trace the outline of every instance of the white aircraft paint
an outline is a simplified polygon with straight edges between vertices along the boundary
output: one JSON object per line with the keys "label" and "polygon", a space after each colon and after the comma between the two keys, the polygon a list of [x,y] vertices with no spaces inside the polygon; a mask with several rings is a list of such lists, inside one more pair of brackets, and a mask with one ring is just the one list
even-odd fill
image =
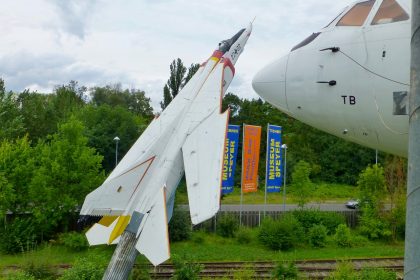
{"label": "white aircraft paint", "polygon": [[[407,157],[408,139],[408,95],[410,79],[409,73],[410,63],[411,2],[407,0],[385,0],[357,1],[348,7],[326,27],[322,28],[314,39],[305,45],[295,47],[291,52],[263,68],[253,79],[253,88],[261,97],[282,111],[307,124],[342,138],[376,149]],[[342,26],[340,21],[356,9],[373,2],[372,8],[366,17],[362,17],[362,24],[358,26]],[[392,8],[396,11],[403,10],[398,17],[392,15]],[[361,17],[359,10],[356,14]],[[382,19],[377,20],[380,14]]]}

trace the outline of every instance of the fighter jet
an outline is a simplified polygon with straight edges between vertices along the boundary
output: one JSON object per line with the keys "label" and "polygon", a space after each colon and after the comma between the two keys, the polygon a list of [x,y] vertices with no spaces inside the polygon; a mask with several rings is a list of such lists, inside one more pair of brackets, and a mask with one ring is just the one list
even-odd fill
{"label": "fighter jet", "polygon": [[221,180],[224,145],[229,116],[229,111],[222,112],[222,98],[233,78],[235,73],[234,65],[243,51],[252,29],[252,23],[246,29],[242,29],[230,39],[222,41],[207,61],[202,64],[197,72],[159,117],[155,118],[100,187],[86,196],[80,215],[103,216],[86,234],[90,245],[117,243],[124,229],[136,234],[137,240],[135,248],[149,259],[155,266],[170,258],[170,252],[168,234],[168,222],[171,218],[173,209],[176,189],[185,171],[191,220],[193,224],[198,224],[212,217],[218,212],[220,204]]}
{"label": "fighter jet", "polygon": [[311,35],[291,49],[290,53],[276,60],[257,73],[253,80],[253,88],[262,98],[290,116],[319,129],[351,141],[376,149],[407,157],[408,137],[408,93],[410,85],[410,72],[411,0],[366,0],[356,2],[345,9],[327,25]]}

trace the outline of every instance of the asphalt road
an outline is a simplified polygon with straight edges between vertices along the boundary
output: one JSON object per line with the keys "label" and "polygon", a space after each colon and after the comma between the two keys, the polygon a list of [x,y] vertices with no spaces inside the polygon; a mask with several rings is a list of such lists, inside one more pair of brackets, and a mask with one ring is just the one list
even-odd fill
{"label": "asphalt road", "polygon": [[[346,208],[344,203],[340,203],[332,204],[333,203],[326,204],[310,203],[305,205],[305,209],[318,209],[321,211],[354,211],[356,210]],[[283,212],[283,204],[266,204],[268,205],[260,204],[242,204],[242,211],[254,211],[258,212],[259,211],[276,211]],[[239,212],[241,209],[241,205],[231,205],[221,204],[221,212]],[[286,211],[294,210],[299,208],[297,204],[286,204]],[[188,205],[181,205],[182,208],[186,210],[188,209]]]}

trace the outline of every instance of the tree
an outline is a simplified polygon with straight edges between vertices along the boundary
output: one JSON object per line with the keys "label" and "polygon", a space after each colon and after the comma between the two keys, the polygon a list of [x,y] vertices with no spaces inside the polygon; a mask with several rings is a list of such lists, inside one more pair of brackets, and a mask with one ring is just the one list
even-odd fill
{"label": "tree", "polygon": [[292,174],[292,181],[294,192],[297,197],[298,206],[303,208],[310,198],[312,185],[311,181],[309,177],[311,170],[310,166],[306,161],[300,160],[295,166],[294,170]]}
{"label": "tree", "polygon": [[24,125],[23,118],[19,111],[18,103],[16,100],[16,95],[11,92],[6,92],[4,82],[1,78],[0,81],[0,140],[5,139],[11,140],[23,136],[25,130]]}
{"label": "tree", "polygon": [[164,89],[163,96],[164,94],[163,100],[160,104],[162,109],[165,109],[169,104],[178,94],[183,87],[184,87],[197,71],[199,68],[199,64],[191,64],[187,73],[187,69],[180,58],[176,58],[178,59],[173,60],[170,66],[170,76],[165,86],[164,85]]}
{"label": "tree", "polygon": [[104,87],[95,87],[91,90],[91,94],[92,98],[91,103],[96,106],[107,105],[113,107],[119,106],[126,109],[135,114],[143,117],[149,119],[153,119],[153,110],[150,104],[150,98],[146,97],[145,92],[137,89],[123,89],[119,83],[114,85],[108,85]]}
{"label": "tree", "polygon": [[77,115],[77,118],[82,121],[86,128],[85,133],[88,138],[88,145],[96,149],[104,158],[102,163],[103,167],[107,173],[111,171],[115,168],[115,141],[113,141],[114,137],[118,136],[121,140],[118,147],[118,158],[121,159],[139,137],[146,128],[148,123],[148,120],[131,112],[120,106],[112,107],[106,104],[99,106],[87,106],[80,111]]}
{"label": "tree", "polygon": [[359,175],[358,185],[360,189],[361,200],[363,205],[369,206],[374,209],[380,210],[382,206],[382,201],[385,196],[385,184],[384,169],[380,165],[376,165],[369,166]]}

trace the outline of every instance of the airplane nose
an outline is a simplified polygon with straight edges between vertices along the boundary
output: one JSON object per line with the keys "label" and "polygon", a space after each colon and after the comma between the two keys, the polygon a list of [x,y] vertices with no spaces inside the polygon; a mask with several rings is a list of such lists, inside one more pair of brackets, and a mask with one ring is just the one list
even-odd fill
{"label": "airplane nose", "polygon": [[257,94],[263,98],[263,99],[279,109],[284,112],[289,112],[287,104],[286,93],[286,72],[288,56],[284,56],[266,66],[257,73],[253,79],[252,84],[253,88]]}

